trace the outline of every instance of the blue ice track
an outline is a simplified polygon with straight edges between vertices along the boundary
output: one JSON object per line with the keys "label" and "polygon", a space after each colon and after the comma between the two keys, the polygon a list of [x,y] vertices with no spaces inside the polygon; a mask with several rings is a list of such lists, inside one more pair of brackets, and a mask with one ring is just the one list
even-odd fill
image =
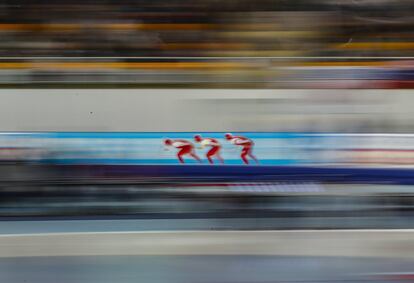
{"label": "blue ice track", "polygon": [[[157,179],[163,180],[206,181],[299,181],[351,183],[394,184],[414,184],[414,169],[403,169],[414,161],[414,134],[365,134],[311,133],[257,132],[231,132],[235,135],[242,135],[254,140],[253,154],[261,161],[259,165],[243,165],[240,155],[240,148],[233,145],[224,139],[224,132],[2,132],[0,136],[0,145],[7,151],[14,149],[40,149],[43,154],[28,161],[47,166],[52,166],[65,173],[64,176],[101,179],[107,178],[151,181]],[[195,134],[218,139],[223,147],[221,152],[226,164],[209,165],[205,157],[206,150],[196,147],[195,151],[203,160],[203,164],[198,164],[188,156],[184,157],[186,164],[180,165],[176,156],[176,149],[172,148],[166,149],[163,142],[164,138],[193,140]],[[385,164],[383,168],[377,168],[378,164]],[[351,167],[339,167],[344,164]],[[394,167],[386,167],[390,164]]]}

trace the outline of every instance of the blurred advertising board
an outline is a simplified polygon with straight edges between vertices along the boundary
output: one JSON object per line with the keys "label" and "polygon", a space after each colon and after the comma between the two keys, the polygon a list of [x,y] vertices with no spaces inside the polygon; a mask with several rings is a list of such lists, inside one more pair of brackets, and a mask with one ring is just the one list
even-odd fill
{"label": "blurred advertising board", "polygon": [[[257,165],[306,166],[411,167],[414,163],[414,135],[406,134],[335,134],[254,132],[232,133],[230,138],[221,132],[193,133],[187,132],[141,133],[101,132],[97,133],[85,132],[43,132],[29,133],[0,133],[0,160],[26,160],[38,162],[65,164],[150,165],[175,165],[180,164],[178,156],[180,152],[184,164],[209,164],[208,156],[211,163],[218,166],[223,165],[243,165],[243,155],[250,164],[256,164],[255,159],[259,160]],[[200,135],[201,141],[194,140],[195,135]],[[166,140],[170,140],[171,144],[166,144]]]}

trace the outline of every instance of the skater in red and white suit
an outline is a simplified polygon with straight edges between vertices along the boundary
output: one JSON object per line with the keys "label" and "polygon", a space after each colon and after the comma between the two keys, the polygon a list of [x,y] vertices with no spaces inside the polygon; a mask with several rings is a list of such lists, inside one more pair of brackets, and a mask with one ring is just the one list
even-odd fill
{"label": "skater in red and white suit", "polygon": [[216,139],[212,138],[202,138],[201,135],[195,135],[194,138],[195,142],[200,143],[202,148],[206,147],[206,146],[210,147],[210,148],[206,154],[206,156],[210,164],[214,164],[214,160],[211,158],[215,156],[220,162],[220,163],[224,163],[224,161],[220,154],[221,146],[221,145]]}
{"label": "skater in red and white suit", "polygon": [[254,144],[254,142],[250,139],[246,137],[240,136],[232,136],[234,135],[227,133],[229,134],[225,134],[225,138],[233,144],[237,146],[241,146],[242,147],[241,154],[241,158],[245,164],[249,164],[247,157],[249,157],[255,161],[257,163],[259,163],[257,159],[253,154],[252,151]]}
{"label": "skater in red and white suit", "polygon": [[177,159],[178,157],[180,163],[185,163],[183,159],[183,155],[189,155],[199,162],[201,163],[201,159],[197,156],[194,150],[194,144],[186,140],[180,139],[170,140],[172,139],[166,139],[163,143],[167,146],[171,146],[178,149],[177,155]]}

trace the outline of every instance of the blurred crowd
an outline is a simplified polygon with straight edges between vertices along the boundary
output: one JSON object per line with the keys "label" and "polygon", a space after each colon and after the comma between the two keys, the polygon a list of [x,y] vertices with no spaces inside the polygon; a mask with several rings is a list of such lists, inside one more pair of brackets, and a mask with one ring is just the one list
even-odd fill
{"label": "blurred crowd", "polygon": [[[345,87],[360,87],[365,85],[348,83],[356,78],[372,81],[411,81],[411,62],[372,60],[275,60],[258,59],[257,57],[319,57],[323,56],[356,57],[406,57],[414,55],[413,27],[414,19],[411,14],[414,7],[414,2],[401,0],[362,1],[326,0],[260,0],[256,1],[238,0],[196,0],[192,1],[174,0],[115,0],[97,1],[63,0],[58,3],[42,0],[4,0],[0,6],[0,57],[112,57],[107,59],[51,60],[1,59],[0,66],[8,75],[0,77],[0,82],[43,81],[62,81],[54,76],[57,69],[64,77],[72,75],[67,81],[73,82],[82,81],[80,77],[73,77],[73,73],[88,72],[87,80],[95,82],[109,81],[120,82],[174,83],[179,82],[216,82],[217,77],[222,82],[237,82],[266,83],[286,87],[292,86],[289,81],[337,80],[339,85],[346,79]],[[165,57],[242,57],[246,60],[215,59],[207,60],[166,58]],[[128,60],[114,57],[153,57],[148,59]],[[37,78],[39,72],[51,72],[50,77]],[[312,74],[318,69],[329,70],[310,77],[309,69]],[[378,86],[383,87],[402,87],[395,83]],[[349,74],[348,68],[356,69],[356,75]],[[24,70],[32,71],[29,78]],[[187,73],[192,73],[193,77],[185,78]],[[328,86],[323,81],[318,87]],[[102,72],[111,72],[107,77]],[[336,70],[332,76],[332,67]]]}
{"label": "blurred crowd", "polygon": [[95,1],[65,0],[58,3],[42,0],[6,1],[0,6],[2,43],[0,50],[2,56],[183,56],[414,56],[414,46],[412,30],[414,22],[411,12],[414,7],[414,2],[399,0],[377,1],[350,1],[300,0],[296,1],[276,0],[260,0],[256,1],[236,0],[219,1],[215,0],[174,1],[156,0],[117,0]]}

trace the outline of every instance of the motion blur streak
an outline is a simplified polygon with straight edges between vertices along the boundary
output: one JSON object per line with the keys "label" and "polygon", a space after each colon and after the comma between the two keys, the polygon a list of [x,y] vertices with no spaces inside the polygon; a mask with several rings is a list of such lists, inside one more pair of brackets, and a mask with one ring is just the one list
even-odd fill
{"label": "motion blur streak", "polygon": [[[412,238],[412,231],[397,231],[393,232],[375,231],[319,232],[321,231],[267,232],[194,232],[104,233],[42,235],[0,236],[0,246],[7,247],[0,252],[0,279],[13,283],[29,278],[34,282],[53,282],[53,276],[59,276],[63,282],[113,282],[122,277],[122,282],[136,282],[136,278],[150,282],[181,282],[186,279],[195,282],[222,282],[223,278],[240,282],[396,282],[409,277],[413,261],[413,251],[402,246]],[[78,271],[68,273],[68,269]],[[301,272],[292,272],[292,268]]]}
{"label": "motion blur streak", "polygon": [[[409,32],[413,22],[410,12],[414,5],[408,1],[397,0],[381,1],[330,1],[318,0],[304,1],[262,0],[253,2],[241,0],[220,2],[213,0],[199,0],[186,3],[179,1],[129,1],[125,0],[95,1],[66,0],[58,5],[42,0],[25,2],[22,6],[13,1],[4,1],[1,7],[2,19],[0,30],[7,39],[0,54],[7,56],[33,55],[96,56],[136,55],[157,56],[180,56],[227,55],[270,56],[291,54],[298,55],[317,55],[408,56],[413,55],[412,51],[399,47],[410,44],[413,35]],[[250,44],[229,52],[205,48],[185,48],[185,46],[208,46],[213,43]],[[170,52],[162,47],[169,44],[180,44],[184,47]],[[40,13],[46,9],[49,13]]]}
{"label": "motion blur streak", "polygon": [[[19,2],[6,0],[0,6],[0,35],[3,39],[0,45],[0,84],[22,85],[27,83],[72,85],[96,83],[119,84],[137,87],[152,84],[171,86],[197,87],[300,88],[413,88],[412,61],[414,54],[412,29],[414,21],[410,13],[414,8],[414,3],[402,0],[374,1],[336,1],[314,0],[305,1],[265,0],[254,1],[236,0],[219,1],[215,0],[197,0],[190,3],[179,1],[117,0],[97,1],[65,0],[56,5],[44,0]],[[52,61],[43,57],[53,57]]]}
{"label": "motion blur streak", "polygon": [[255,90],[243,89],[105,89],[98,88],[90,89],[62,89],[58,88],[46,89],[0,89],[0,100],[8,102],[0,104],[0,128],[4,131],[19,132],[23,131],[58,132],[191,132],[225,132],[229,131],[246,132],[294,132],[305,133],[310,132],[349,133],[412,133],[414,128],[414,115],[411,106],[414,102],[411,90],[361,90],[357,89],[337,90],[307,90],[259,89]]}
{"label": "motion blur streak", "polygon": [[[341,231],[333,230],[331,231],[182,231],[134,232],[76,233],[0,235],[0,245],[6,247],[0,252],[0,257],[60,256],[137,255],[249,255],[288,256],[353,257],[379,257],[392,259],[398,257],[412,260],[414,256],[413,249],[400,248],[399,245],[412,237],[413,231],[407,230],[386,231],[378,230],[355,230]],[[376,238],[376,242],[372,242],[372,238]],[[205,245],[198,245],[201,241]]]}
{"label": "motion blur streak", "polygon": [[414,111],[414,0],[87,0],[1,0],[0,9],[0,283],[313,283],[412,282],[414,277]]}

